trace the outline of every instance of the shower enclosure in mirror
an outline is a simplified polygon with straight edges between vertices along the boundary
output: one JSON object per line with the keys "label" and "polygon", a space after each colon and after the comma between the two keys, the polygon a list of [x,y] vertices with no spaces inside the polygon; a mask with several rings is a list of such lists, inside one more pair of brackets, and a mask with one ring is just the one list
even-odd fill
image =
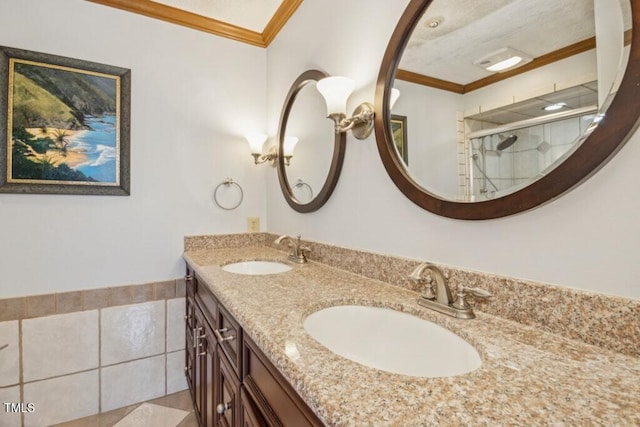
{"label": "shower enclosure in mirror", "polygon": [[320,70],[308,70],[300,75],[293,83],[286,97],[280,120],[278,136],[279,152],[285,155],[278,158],[278,173],[280,186],[286,201],[295,210],[302,213],[315,211],[326,203],[334,189],[340,174],[344,157],[346,137],[344,133],[336,134],[334,130],[334,123],[326,118],[326,105],[324,99],[316,88],[316,82],[328,75]]}
{"label": "shower enclosure in mirror", "polygon": [[[480,2],[465,0],[412,0],[392,36],[381,66],[376,93],[376,134],[379,151],[387,171],[400,190],[415,203],[437,214],[459,219],[485,219],[505,216],[535,207],[560,195],[590,175],[620,147],[637,122],[638,88],[638,76],[632,72],[638,67],[638,43],[631,43],[638,29],[632,23],[640,2],[636,0],[538,0],[492,0]],[[411,143],[405,159],[398,151],[393,136],[392,116],[406,116]],[[392,88],[400,89],[401,95],[391,110],[387,108]]]}

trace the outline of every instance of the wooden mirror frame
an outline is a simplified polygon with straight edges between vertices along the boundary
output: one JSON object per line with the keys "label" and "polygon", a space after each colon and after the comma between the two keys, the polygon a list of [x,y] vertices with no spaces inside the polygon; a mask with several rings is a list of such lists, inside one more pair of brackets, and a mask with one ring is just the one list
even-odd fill
{"label": "wooden mirror frame", "polygon": [[435,214],[455,219],[480,220],[498,218],[522,212],[551,201],[583,182],[613,157],[638,127],[640,114],[640,0],[630,0],[632,18],[631,39],[629,58],[622,82],[603,119],[581,145],[563,162],[544,176],[518,191],[495,199],[477,202],[459,202],[443,199],[423,188],[410,176],[401,159],[396,152],[390,126],[390,111],[389,106],[390,93],[404,48],[423,14],[433,0],[411,0],[394,31],[384,55],[377,82],[375,101],[375,129],[378,151],[389,176],[402,193],[417,205]]}
{"label": "wooden mirror frame", "polygon": [[[278,176],[281,190],[288,204],[296,211],[302,213],[307,213],[315,211],[322,207],[329,199],[336,185],[340,175],[344,158],[346,146],[346,134],[343,132],[335,135],[332,159],[329,172],[323,186],[317,195],[309,203],[299,203],[294,196],[286,175],[286,169],[284,156],[279,155],[277,161]],[[320,70],[307,70],[298,77],[292,85],[286,97],[279,124],[278,137],[278,153],[283,153],[285,135],[288,118],[297,96],[301,89],[311,82],[316,82],[330,75]]]}

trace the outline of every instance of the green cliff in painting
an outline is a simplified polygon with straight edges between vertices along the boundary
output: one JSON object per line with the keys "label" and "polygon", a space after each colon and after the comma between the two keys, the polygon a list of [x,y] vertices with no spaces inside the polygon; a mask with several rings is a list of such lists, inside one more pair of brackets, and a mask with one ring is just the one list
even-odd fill
{"label": "green cliff in painting", "polygon": [[[81,143],[77,140],[78,136],[93,130],[91,124],[98,125],[109,116],[114,117],[117,112],[117,85],[112,78],[60,67],[52,67],[32,63],[15,61],[13,69],[12,79],[11,126],[11,178],[15,180],[82,181],[97,181],[90,176],[76,169],[88,165],[99,165],[107,159],[90,158],[86,143]],[[108,154],[108,147],[97,145],[99,149]]]}
{"label": "green cliff in painting", "polygon": [[48,127],[71,130],[86,129],[85,115],[100,116],[104,114],[115,114],[116,110],[115,99],[115,85],[105,83],[105,78],[86,74],[70,72],[66,70],[16,63],[14,70],[13,114],[13,127],[36,128]]}

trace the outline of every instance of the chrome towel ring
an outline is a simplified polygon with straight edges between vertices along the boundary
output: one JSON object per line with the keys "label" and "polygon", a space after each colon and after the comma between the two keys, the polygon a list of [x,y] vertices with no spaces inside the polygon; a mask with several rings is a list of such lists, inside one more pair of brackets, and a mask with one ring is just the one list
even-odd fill
{"label": "chrome towel ring", "polygon": [[[244,195],[242,187],[236,182],[231,178],[225,178],[221,183],[216,186],[213,195],[214,202],[222,209],[227,210],[232,210],[237,208],[242,203]],[[219,191],[223,188],[232,188],[233,185],[239,192],[239,198],[236,204],[224,204],[220,202],[219,197]]]}

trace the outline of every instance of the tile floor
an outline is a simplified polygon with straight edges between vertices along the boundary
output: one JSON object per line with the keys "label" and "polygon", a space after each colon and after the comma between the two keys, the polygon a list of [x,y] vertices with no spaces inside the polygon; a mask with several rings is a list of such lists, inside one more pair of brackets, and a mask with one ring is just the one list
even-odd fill
{"label": "tile floor", "polygon": [[54,427],[175,427],[198,427],[189,390],[180,392],[145,402],[128,406],[103,413],[55,425]]}

